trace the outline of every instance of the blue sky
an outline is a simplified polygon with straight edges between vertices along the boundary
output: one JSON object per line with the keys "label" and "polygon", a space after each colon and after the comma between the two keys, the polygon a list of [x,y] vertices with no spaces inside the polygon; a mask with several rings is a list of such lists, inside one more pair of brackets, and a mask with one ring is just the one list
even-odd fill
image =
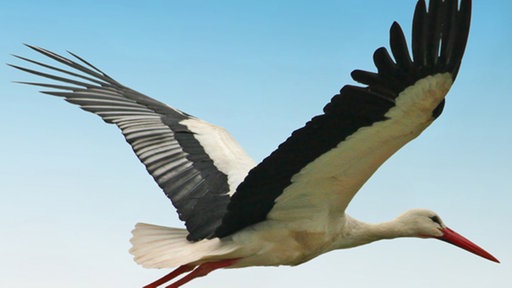
{"label": "blue sky", "polygon": [[[396,19],[409,35],[415,1],[292,1],[172,1],[74,1],[4,1],[0,10],[0,62],[19,64],[10,54],[42,59],[20,43],[37,45],[61,53],[70,50],[83,57],[125,85],[182,110],[228,129],[254,159],[261,160],[296,129],[316,114],[343,85],[352,83],[348,75],[354,68],[374,70],[371,55],[376,48],[387,45],[389,25]],[[512,215],[510,189],[512,152],[510,76],[512,72],[512,21],[510,0],[475,1],[470,39],[458,78],[448,97],[443,115],[423,134],[390,159],[359,192],[347,211],[363,221],[378,222],[388,220],[410,208],[423,207],[437,211],[448,225],[494,254],[503,264],[496,265],[439,241],[412,239],[384,241],[353,249],[331,252],[298,267],[254,268],[217,272],[191,283],[188,287],[420,287],[504,287],[512,284],[512,251],[510,247]],[[169,202],[136,158],[115,127],[106,125],[97,117],[56,98],[37,93],[37,88],[13,84],[14,80],[36,80],[32,77],[4,65],[0,70],[0,94],[3,110],[0,115],[1,141],[0,183],[2,199],[0,203],[0,287],[139,287],[168,272],[143,269],[135,264],[128,253],[130,232],[137,221],[183,228]]]}

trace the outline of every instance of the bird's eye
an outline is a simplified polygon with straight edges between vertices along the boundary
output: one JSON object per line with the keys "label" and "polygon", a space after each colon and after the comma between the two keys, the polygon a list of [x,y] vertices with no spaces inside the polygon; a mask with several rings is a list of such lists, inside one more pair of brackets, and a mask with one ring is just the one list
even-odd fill
{"label": "bird's eye", "polygon": [[433,216],[429,218],[431,219],[431,220],[436,223],[440,225],[441,225],[441,222],[439,217],[437,216]]}

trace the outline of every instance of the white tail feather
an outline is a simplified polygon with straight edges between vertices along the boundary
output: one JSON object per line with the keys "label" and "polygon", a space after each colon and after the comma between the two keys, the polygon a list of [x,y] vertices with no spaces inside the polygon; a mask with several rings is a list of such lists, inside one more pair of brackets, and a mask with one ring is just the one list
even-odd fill
{"label": "white tail feather", "polygon": [[134,230],[132,232],[133,236],[130,241],[133,245],[129,252],[133,255],[136,262],[146,268],[169,268],[204,260],[219,259],[223,259],[236,250],[236,246],[216,238],[208,240],[203,240],[195,242],[191,242],[186,239],[188,232],[184,229],[173,228],[142,223],[137,223]]}

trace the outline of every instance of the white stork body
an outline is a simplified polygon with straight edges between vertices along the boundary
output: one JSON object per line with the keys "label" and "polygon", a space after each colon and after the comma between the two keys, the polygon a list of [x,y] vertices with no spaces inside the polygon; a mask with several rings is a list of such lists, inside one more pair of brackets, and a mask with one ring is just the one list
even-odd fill
{"label": "white stork body", "polygon": [[[432,123],[431,112],[445,96],[451,86],[451,75],[439,74],[421,80],[401,93],[397,99],[397,105],[385,115],[391,120],[360,129],[345,141],[306,166],[292,178],[292,184],[276,199],[274,207],[267,216],[267,220],[246,228],[231,236],[218,241],[212,246],[212,239],[193,243],[188,242],[176,244],[164,235],[175,233],[165,227],[142,224],[135,229],[132,241],[133,247],[130,251],[138,263],[148,268],[168,268],[190,263],[224,259],[241,258],[233,267],[289,265],[298,265],[330,250],[354,247],[381,239],[411,236],[403,233],[402,222],[391,222],[379,225],[366,224],[345,215],[344,210],[352,198],[359,189],[385,160],[405,144],[417,136]],[[188,255],[184,259],[177,257],[177,253]],[[377,139],[380,141],[367,141],[367,139]],[[390,229],[381,229],[382,225]],[[356,157],[364,154],[364,158]],[[219,256],[219,248],[223,254]]]}
{"label": "white stork body", "polygon": [[412,59],[400,26],[396,22],[390,28],[390,45],[394,60],[385,48],[378,48],[373,56],[378,73],[356,70],[352,72],[353,79],[367,86],[346,85],[324,108],[324,114],[314,117],[303,127],[297,130],[270,155],[257,165],[224,129],[208,123],[123,86],[78,56],[79,63],[38,47],[29,47],[73,69],[69,71],[17,56],[23,60],[72,77],[68,78],[16,66],[21,70],[58,81],[66,84],[26,83],[54,89],[43,93],[62,97],[85,110],[99,115],[104,121],[118,126],[138,157],[176,208],[187,229],[179,229],[139,223],[133,232],[131,252],[137,263],[149,268],[166,268],[179,266],[175,271],[145,287],[156,287],[186,272],[194,270],[168,287],[178,287],[215,269],[253,266],[298,265],[330,250],[353,247],[382,239],[401,237],[435,238],[451,243],[487,259],[498,262],[492,255],[446,227],[434,212],[422,209],[410,210],[393,220],[380,224],[363,223],[345,214],[345,209],[355,194],[381,164],[404,145],[416,137],[440,115],[444,107],[445,97],[457,75],[468,36],[471,10],[471,0],[449,0],[431,0],[427,9],[424,0],[419,0],[414,14],[412,40]]}

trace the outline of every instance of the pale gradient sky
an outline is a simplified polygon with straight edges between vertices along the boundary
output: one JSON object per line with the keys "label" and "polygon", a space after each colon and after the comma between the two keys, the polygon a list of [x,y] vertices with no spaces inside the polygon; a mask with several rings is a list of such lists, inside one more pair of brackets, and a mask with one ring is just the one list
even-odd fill
{"label": "pale gradient sky", "polygon": [[[228,129],[258,162],[293,132],[316,114],[343,85],[350,83],[349,73],[355,68],[375,70],[371,61],[374,49],[388,44],[388,30],[393,20],[399,21],[409,36],[415,0],[371,1],[367,0],[335,1],[192,1],[0,1],[0,62],[19,64],[10,54],[42,59],[20,43],[34,44],[61,53],[70,50],[80,55],[125,85],[187,112]],[[510,287],[512,280],[511,224],[512,98],[510,91],[512,68],[512,1],[475,1],[473,7],[473,19],[469,42],[458,78],[448,97],[444,113],[426,132],[386,162],[355,198],[347,212],[364,221],[378,222],[391,219],[409,208],[422,207],[437,211],[448,225],[494,254],[503,263],[498,265],[441,242],[432,240],[406,239],[379,242],[358,248],[331,252],[298,267],[262,268],[217,271],[205,278],[193,281],[188,287],[434,287]],[[135,264],[128,253],[130,232],[137,221],[183,228],[171,205],[126,144],[116,127],[104,124],[99,118],[61,100],[37,93],[37,88],[14,84],[10,81],[37,79],[4,65],[0,67],[1,127],[2,133],[0,171],[0,287],[139,287],[165,274],[168,270],[147,270]]]}

